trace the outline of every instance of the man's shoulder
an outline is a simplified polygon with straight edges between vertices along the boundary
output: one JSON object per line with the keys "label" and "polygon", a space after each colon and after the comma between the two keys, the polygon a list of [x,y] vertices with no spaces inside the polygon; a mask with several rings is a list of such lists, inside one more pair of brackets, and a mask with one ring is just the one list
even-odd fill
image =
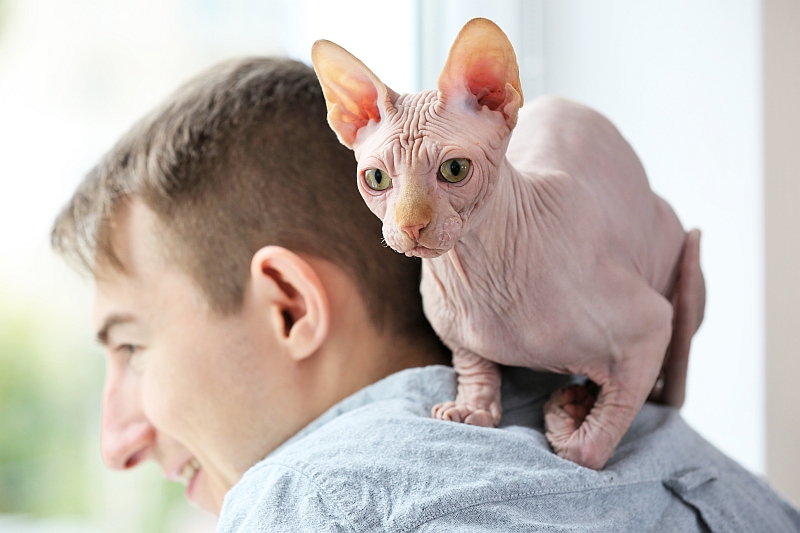
{"label": "man's shoulder", "polygon": [[[424,507],[427,501],[434,502],[439,509],[464,506],[466,492],[480,500],[487,491],[495,498],[515,498],[530,491],[531,474],[535,472],[537,491],[564,485],[579,486],[582,470],[591,476],[597,473],[559,458],[551,451],[541,428],[516,425],[502,429],[487,428],[433,419],[430,415],[432,406],[455,395],[455,381],[451,368],[429,369],[405,374],[404,390],[390,394],[367,392],[372,398],[357,407],[341,413],[272,454],[253,469],[290,469],[306,477],[330,495],[341,494],[343,500],[391,506],[396,518]],[[506,419],[524,419],[528,410],[541,411],[540,401],[512,405],[506,412]],[[434,388],[435,394],[405,394],[410,390],[420,390],[418,379],[428,380],[424,387]],[[452,383],[452,387],[436,388],[436,380]]]}
{"label": "man's shoulder", "polygon": [[[258,531],[258,527],[230,527],[254,520],[266,530],[279,530],[282,522],[288,530],[343,531],[485,531],[531,527],[544,531],[580,531],[580,525],[592,524],[592,531],[698,530],[698,520],[714,520],[713,510],[739,508],[739,513],[754,512],[746,507],[761,507],[759,514],[776,511],[779,501],[750,475],[714,449],[688,427],[674,410],[646,405],[607,468],[600,472],[582,468],[553,454],[539,428],[517,426],[489,429],[435,420],[428,416],[436,395],[388,394],[376,389],[369,400],[335,414],[250,469],[228,495],[220,531]],[[421,373],[410,377],[448,377],[442,373]],[[749,505],[746,500],[758,501],[758,506]],[[538,403],[526,407],[539,410]],[[524,414],[526,405],[516,406]]]}
{"label": "man's shoulder", "polygon": [[412,531],[469,507],[533,497],[537,494],[580,487],[581,483],[575,476],[581,468],[554,455],[541,432],[531,428],[517,427],[498,430],[434,420],[429,415],[431,406],[403,398],[379,400],[342,414],[254,466],[228,495],[228,500],[252,497],[253,492],[259,492],[262,509],[266,505],[277,513],[286,513],[286,507],[276,502],[289,492],[293,493],[292,499],[306,501],[322,500],[329,515],[356,530]]}

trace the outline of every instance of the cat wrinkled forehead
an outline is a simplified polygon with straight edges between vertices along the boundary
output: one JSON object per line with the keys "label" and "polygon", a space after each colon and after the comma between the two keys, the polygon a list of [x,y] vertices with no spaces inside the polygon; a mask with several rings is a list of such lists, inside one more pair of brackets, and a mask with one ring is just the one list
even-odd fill
{"label": "cat wrinkled forehead", "polygon": [[356,147],[355,152],[360,168],[382,167],[393,176],[415,169],[415,173],[428,171],[435,165],[441,150],[441,139],[428,126],[432,121],[419,117],[429,112],[425,109],[413,108],[400,108],[393,116],[387,117],[370,137]]}
{"label": "cat wrinkled forehead", "polygon": [[410,94],[406,94],[399,96],[394,105],[396,113],[392,116],[385,117],[386,125],[397,132],[397,141],[402,149],[409,150],[419,149],[419,145],[435,131],[435,126],[442,111],[437,104],[438,100],[436,91],[431,90]]}
{"label": "cat wrinkled forehead", "polygon": [[503,150],[504,136],[490,133],[496,128],[483,128],[488,123],[495,123],[502,119],[491,113],[471,110],[455,109],[444,104],[436,90],[400,95],[395,102],[393,108],[363,143],[356,148],[356,154],[359,161],[368,156],[376,157],[389,167],[388,171],[392,174],[413,169],[419,172],[435,170],[445,159],[475,156],[479,153],[493,159],[489,152]]}

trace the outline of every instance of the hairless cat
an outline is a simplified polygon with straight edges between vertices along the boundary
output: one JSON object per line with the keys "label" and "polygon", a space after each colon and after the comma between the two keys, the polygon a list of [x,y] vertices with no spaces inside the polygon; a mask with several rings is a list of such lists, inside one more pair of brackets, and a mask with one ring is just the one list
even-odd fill
{"label": "hairless cat", "polygon": [[[328,41],[316,42],[311,55],[328,104],[328,121],[342,143],[354,150],[358,163],[358,187],[369,208],[382,219],[385,242],[396,251],[423,259],[422,294],[426,316],[453,354],[453,364],[459,376],[456,401],[434,406],[433,417],[485,426],[496,426],[501,417],[499,364],[587,376],[600,387],[596,398],[580,385],[557,390],[545,407],[546,436],[558,455],[597,470],[604,466],[654,387],[663,364],[685,365],[691,339],[702,321],[706,293],[699,265],[699,231],[685,232],[671,207],[650,190],[644,169],[630,146],[606,118],[586,107],[560,97],[539,97],[517,120],[523,99],[515,53],[503,31],[487,19],[474,19],[463,27],[451,49],[436,90],[399,95],[382,83],[365,65],[342,48]],[[681,405],[681,391],[661,390],[671,403]]]}

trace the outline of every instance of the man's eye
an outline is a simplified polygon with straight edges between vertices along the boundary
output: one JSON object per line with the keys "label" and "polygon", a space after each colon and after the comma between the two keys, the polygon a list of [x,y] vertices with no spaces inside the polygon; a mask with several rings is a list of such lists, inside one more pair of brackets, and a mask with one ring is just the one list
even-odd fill
{"label": "man's eye", "polygon": [[142,346],[133,344],[121,344],[115,350],[118,355],[120,363],[125,365],[135,372],[138,373],[142,372],[144,367],[144,359],[142,356],[144,349]]}
{"label": "man's eye", "polygon": [[132,358],[139,350],[140,352],[140,347],[136,345],[130,344],[124,344],[117,347],[116,351],[122,356],[128,359]]}

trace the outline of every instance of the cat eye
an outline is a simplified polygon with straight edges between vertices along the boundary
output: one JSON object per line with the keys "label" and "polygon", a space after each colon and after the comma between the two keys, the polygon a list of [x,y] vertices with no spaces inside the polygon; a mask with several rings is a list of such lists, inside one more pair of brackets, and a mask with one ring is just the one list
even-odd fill
{"label": "cat eye", "polygon": [[387,189],[391,184],[391,179],[385,171],[373,168],[365,171],[365,181],[370,188],[377,191],[382,191]]}
{"label": "cat eye", "polygon": [[440,167],[439,172],[441,178],[450,183],[457,183],[466,178],[470,168],[470,162],[468,159],[460,158],[446,160]]}

